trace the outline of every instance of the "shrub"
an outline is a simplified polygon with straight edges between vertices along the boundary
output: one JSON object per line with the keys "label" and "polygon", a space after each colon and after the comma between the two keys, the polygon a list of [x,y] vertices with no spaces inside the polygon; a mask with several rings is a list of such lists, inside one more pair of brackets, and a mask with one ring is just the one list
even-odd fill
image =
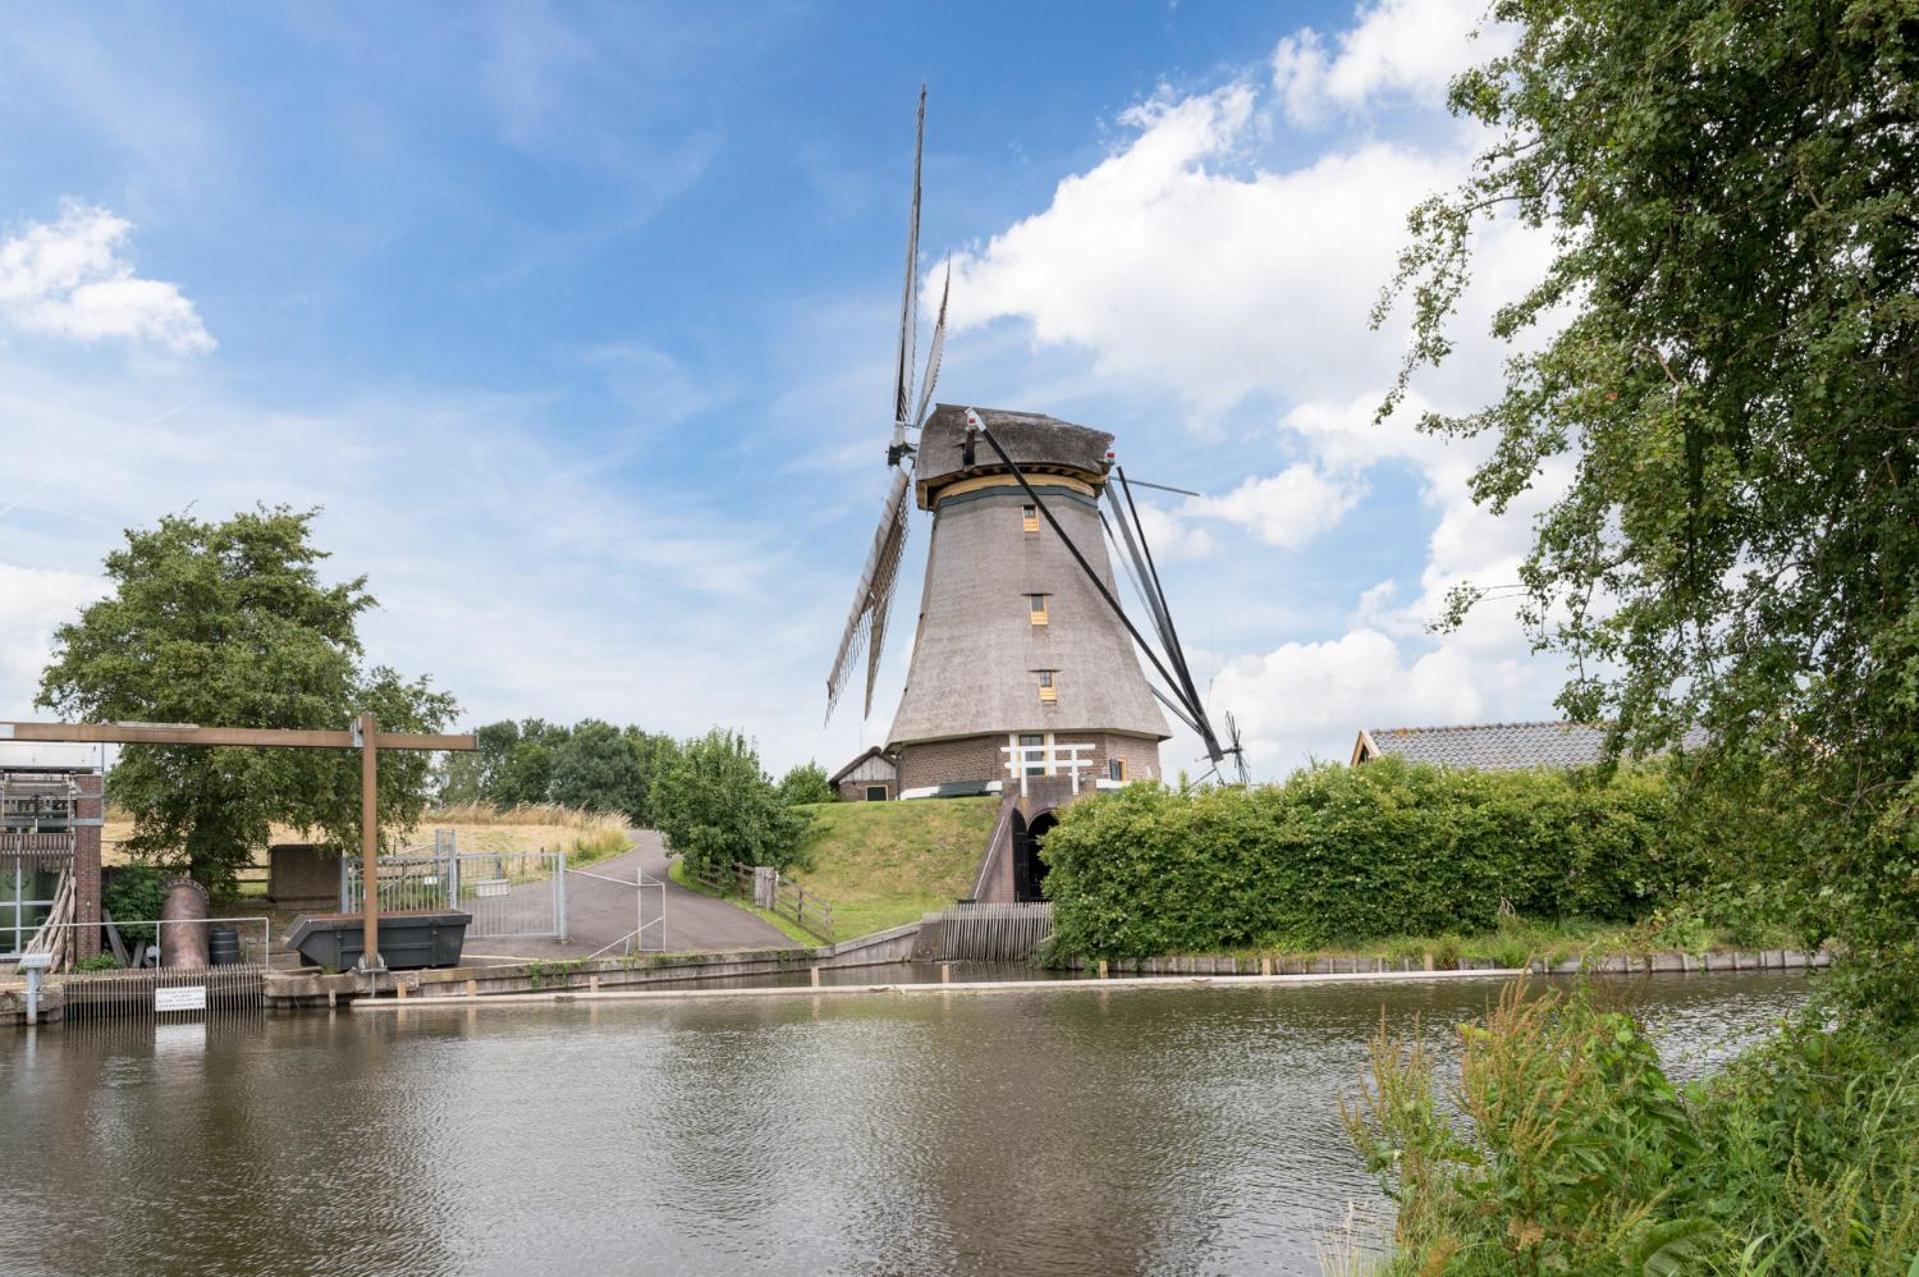
{"label": "shrub", "polygon": [[1359,768],[1321,767],[1300,771],[1283,785],[1249,789],[1215,788],[1183,793],[1141,784],[1069,807],[1044,843],[1058,949],[1086,956],[1124,957],[1217,950],[1269,943],[1312,946],[1398,934],[1488,930],[1504,910],[1530,917],[1632,921],[1697,877],[1699,858],[1661,777],[1649,772],[1620,772],[1607,781],[1555,772],[1485,773],[1407,765],[1388,759]]}
{"label": "shrub", "polygon": [[73,969],[78,972],[89,973],[116,970],[120,969],[120,963],[112,954],[103,952],[89,956],[74,963]]}
{"label": "shrub", "polygon": [[165,899],[167,874],[152,864],[137,862],[111,869],[107,872],[102,894],[103,905],[112,915],[123,939],[126,943],[154,942],[156,928],[151,925],[127,925],[122,919],[134,922],[158,919]]}
{"label": "shrub", "polygon": [[783,803],[778,788],[763,774],[756,751],[742,735],[716,728],[702,738],[688,741],[665,765],[655,785],[655,823],[670,847],[692,867],[729,869],[735,862],[784,868],[803,864],[801,844],[811,816]]}
{"label": "shrub", "polygon": [[1851,1031],[1829,1032],[1810,1018],[1749,1054],[1709,1083],[1679,1091],[1667,1078],[1642,1026],[1586,989],[1530,997],[1522,981],[1510,987],[1483,1025],[1464,1026],[1455,1129],[1416,1031],[1402,1042],[1382,1028],[1356,1102],[1341,1104],[1349,1134],[1398,1206],[1395,1254],[1380,1272],[1484,1274],[1534,1273],[1908,1273],[1919,1248],[1919,1082],[1906,1051]]}
{"label": "shrub", "polygon": [[782,800],[790,806],[824,803],[838,799],[838,792],[830,785],[828,775],[816,761],[809,762],[792,767],[782,778],[779,785]]}

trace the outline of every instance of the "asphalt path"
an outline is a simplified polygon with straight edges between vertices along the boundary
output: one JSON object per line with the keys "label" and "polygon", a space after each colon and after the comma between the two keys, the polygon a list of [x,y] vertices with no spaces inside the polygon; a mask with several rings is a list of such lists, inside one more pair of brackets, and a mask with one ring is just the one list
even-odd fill
{"label": "asphalt path", "polygon": [[[467,942],[464,961],[582,958],[619,941],[639,925],[640,917],[635,878],[642,870],[648,880],[645,918],[656,917],[658,894],[664,888],[664,948],[674,951],[778,947],[798,947],[784,932],[743,909],[667,880],[668,860],[660,834],[642,829],[633,833],[633,850],[567,872],[568,940],[563,943],[544,937],[473,937]],[[547,883],[517,885],[512,893],[545,902]],[[647,948],[658,947],[660,942],[649,932]]]}

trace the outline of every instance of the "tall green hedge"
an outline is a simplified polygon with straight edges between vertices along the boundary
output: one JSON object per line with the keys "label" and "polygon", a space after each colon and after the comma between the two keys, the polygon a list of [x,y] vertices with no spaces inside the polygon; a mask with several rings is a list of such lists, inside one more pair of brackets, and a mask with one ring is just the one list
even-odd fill
{"label": "tall green hedge", "polygon": [[1699,873],[1700,858],[1664,779],[1646,771],[1622,771],[1607,781],[1555,772],[1491,773],[1437,769],[1385,760],[1358,768],[1322,767],[1300,771],[1283,785],[1248,789],[1216,788],[1185,794],[1143,784],[1066,809],[1044,845],[1058,950],[1091,958],[1213,951],[1262,944],[1318,945],[1390,935],[1479,930],[1493,926],[1503,900],[1526,917],[1630,920],[1664,900]]}

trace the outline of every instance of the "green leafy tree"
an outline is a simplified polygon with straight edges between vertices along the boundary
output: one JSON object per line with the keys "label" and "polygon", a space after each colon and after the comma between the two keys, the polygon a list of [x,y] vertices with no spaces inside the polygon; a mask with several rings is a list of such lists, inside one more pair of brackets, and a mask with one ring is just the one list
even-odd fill
{"label": "green leafy tree", "polygon": [[485,791],[489,800],[499,807],[543,804],[549,801],[554,768],[553,751],[545,744],[538,741],[521,740],[513,746],[499,772]]}
{"label": "green leafy tree", "polygon": [[437,799],[442,805],[490,803],[512,750],[520,738],[518,724],[509,719],[478,727],[474,732],[476,749],[443,755],[437,771]]}
{"label": "green leafy tree", "polygon": [[654,803],[657,826],[672,849],[691,866],[728,868],[735,863],[785,868],[800,862],[800,846],[811,818],[785,805],[778,789],[763,772],[754,746],[739,733],[717,728],[687,743],[666,763],[655,785]]}
{"label": "green leafy tree", "polygon": [[833,801],[837,796],[824,769],[814,760],[792,767],[781,779],[779,788],[782,800],[790,806],[821,803]]}
{"label": "green leafy tree", "polygon": [[626,811],[630,822],[637,827],[654,827],[657,819],[654,796],[658,778],[679,752],[678,741],[665,733],[649,733],[635,726],[628,726],[623,734],[639,768],[639,780]]}
{"label": "green leafy tree", "polygon": [[[1767,801],[1797,800],[1813,823],[1785,860],[1758,870],[1796,877],[1810,930],[1842,938],[1850,1007],[1891,1024],[1919,1024],[1919,293],[1919,25],[1910,0],[1809,0],[1763,7],[1727,0],[1499,0],[1492,13],[1519,28],[1517,48],[1454,81],[1450,105],[1494,134],[1465,186],[1418,206],[1397,283],[1415,321],[1407,376],[1449,355],[1451,320],[1470,272],[1474,229],[1500,210],[1552,233],[1557,251],[1542,279],[1494,317],[1494,334],[1518,341],[1502,396],[1472,412],[1427,415],[1425,430],[1494,442],[1473,483],[1476,498],[1501,512],[1557,457],[1571,462],[1573,481],[1542,518],[1521,578],[1535,642],[1571,656],[1576,673],[1559,701],[1569,718],[1616,720],[1621,744],[1663,746],[1700,721],[1717,742],[1701,779],[1755,778]],[[1453,620],[1480,598],[1470,588],[1454,596]],[[1409,386],[1404,376],[1381,412],[1397,407]]]}
{"label": "green leafy tree", "polygon": [[599,812],[619,812],[630,816],[635,808],[644,804],[645,776],[639,759],[619,729],[601,720],[586,719],[575,725],[554,751],[550,795],[553,802],[570,807]]}
{"label": "green leafy tree", "polygon": [[[264,507],[217,523],[170,515],[154,529],[134,529],[104,564],[114,592],[56,631],[53,658],[42,678],[38,701],[66,717],[97,721],[157,721],[274,728],[343,728],[364,710],[373,710],[386,731],[432,731],[442,729],[457,710],[453,697],[381,666],[363,669],[355,621],[374,602],[363,577],[332,585],[321,583],[316,565],[327,556],[310,542],[313,512]],[[361,764],[348,751],[128,746],[112,774],[113,799],[136,817],[129,848],[135,855],[184,870],[214,890],[229,888],[235,870],[266,845],[273,822],[320,830],[334,846],[358,845]],[[415,823],[429,793],[429,756],[395,751],[382,757],[378,800],[389,828]]]}

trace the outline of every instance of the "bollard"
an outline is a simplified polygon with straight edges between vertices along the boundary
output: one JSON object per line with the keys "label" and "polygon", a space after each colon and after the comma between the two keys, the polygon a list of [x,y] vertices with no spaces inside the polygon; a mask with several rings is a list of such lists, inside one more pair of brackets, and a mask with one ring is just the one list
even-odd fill
{"label": "bollard", "polygon": [[1101,958],[1098,962],[1098,978],[1104,980],[1108,978],[1108,960]]}
{"label": "bollard", "polygon": [[820,969],[817,965],[811,968],[811,985],[816,988],[820,986],[821,982],[820,977]]}
{"label": "bollard", "polygon": [[28,954],[19,960],[18,967],[25,972],[26,979],[25,998],[25,1022],[29,1027],[37,1024],[43,973],[51,968],[51,954]]}
{"label": "bollard", "polygon": [[589,992],[593,994],[599,993],[600,989],[600,977],[596,974],[589,975]]}
{"label": "bollard", "polygon": [[1261,967],[1260,974],[1263,976],[1272,976],[1272,960],[1269,956],[1261,959]]}
{"label": "bollard", "polygon": [[478,997],[477,979],[470,978],[465,983],[467,997]]}
{"label": "bollard", "polygon": [[940,975],[941,983],[946,984],[950,984],[951,980],[951,963],[942,963],[940,969]]}

